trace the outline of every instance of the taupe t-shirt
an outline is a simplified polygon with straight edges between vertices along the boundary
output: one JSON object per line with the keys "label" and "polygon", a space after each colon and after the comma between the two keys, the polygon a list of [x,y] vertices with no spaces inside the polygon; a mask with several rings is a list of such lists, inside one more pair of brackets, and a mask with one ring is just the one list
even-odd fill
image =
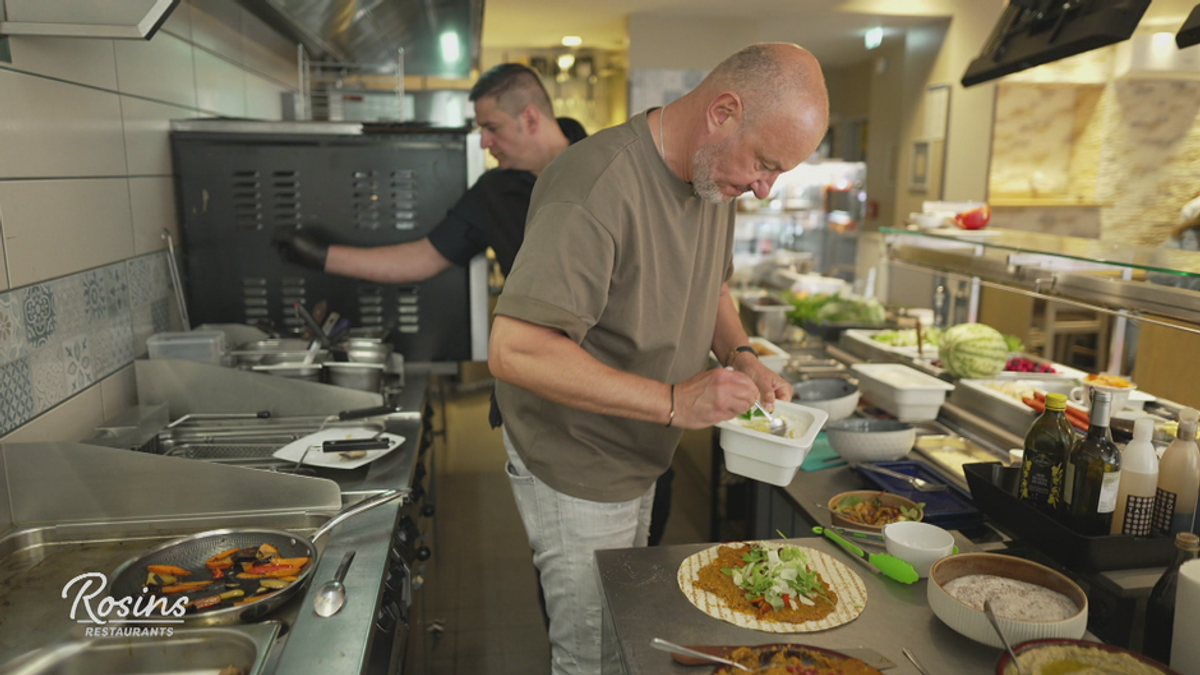
{"label": "taupe t-shirt", "polygon": [[[731,270],[733,238],[733,206],[709,204],[695,195],[692,187],[672,173],[658,154],[644,112],[624,124],[603,131],[566,149],[542,172],[535,187],[527,219],[525,239],[495,310],[499,314],[560,330],[600,362],[617,369],[668,383],[680,383],[704,369],[713,338],[720,290]],[[508,434],[529,471],[553,488],[576,498],[605,502],[624,501],[641,496],[669,466],[682,431],[659,424],[591,413],[554,403],[517,387],[498,381],[496,392]]]}

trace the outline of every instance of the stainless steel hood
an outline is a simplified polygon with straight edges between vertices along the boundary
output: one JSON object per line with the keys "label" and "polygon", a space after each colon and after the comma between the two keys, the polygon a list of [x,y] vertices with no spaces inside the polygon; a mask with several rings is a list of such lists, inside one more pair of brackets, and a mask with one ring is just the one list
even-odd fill
{"label": "stainless steel hood", "polygon": [[53,2],[42,0],[0,0],[0,36],[15,36],[19,35],[91,38],[150,39],[181,0],[109,0],[105,2],[95,2],[91,0],[65,0]]}
{"label": "stainless steel hood", "polygon": [[456,78],[468,77],[479,60],[483,7],[483,0],[239,0],[241,5],[277,29],[303,44],[314,59],[361,64],[394,64],[399,50],[403,50],[404,74]]}

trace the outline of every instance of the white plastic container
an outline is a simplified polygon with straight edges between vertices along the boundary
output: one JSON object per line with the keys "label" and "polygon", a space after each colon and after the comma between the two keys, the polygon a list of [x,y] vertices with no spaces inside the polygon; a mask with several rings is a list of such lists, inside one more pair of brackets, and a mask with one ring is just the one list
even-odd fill
{"label": "white plastic container", "polygon": [[902,364],[856,364],[851,367],[859,376],[859,385],[863,395],[869,401],[904,422],[935,420],[945,399],[946,392],[953,390],[955,386]]}
{"label": "white plastic container", "polygon": [[192,331],[188,332],[167,332],[154,334],[147,339],[148,356],[152,359],[170,359],[185,360],[218,366],[222,364],[222,357],[225,351],[225,333],[221,331]]}
{"label": "white plastic container", "polygon": [[749,340],[750,345],[755,348],[756,353],[763,364],[776,373],[781,373],[790,357],[790,353],[763,337],[750,337]]}
{"label": "white plastic container", "polygon": [[726,468],[732,473],[778,486],[788,486],[808,453],[828,416],[825,411],[782,401],[776,401],[774,413],[783,416],[795,433],[795,438],[780,437],[744,427],[738,420],[727,420],[716,425],[720,430],[720,443],[725,455]]}

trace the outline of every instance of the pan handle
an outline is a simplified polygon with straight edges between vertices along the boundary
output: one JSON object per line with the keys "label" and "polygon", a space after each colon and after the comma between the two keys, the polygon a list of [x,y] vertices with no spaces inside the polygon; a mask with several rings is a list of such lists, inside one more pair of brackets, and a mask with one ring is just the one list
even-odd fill
{"label": "pan handle", "polygon": [[360,502],[341,512],[323,525],[311,535],[310,540],[314,542],[322,536],[326,534],[336,526],[352,517],[407,495],[410,491],[392,489]]}

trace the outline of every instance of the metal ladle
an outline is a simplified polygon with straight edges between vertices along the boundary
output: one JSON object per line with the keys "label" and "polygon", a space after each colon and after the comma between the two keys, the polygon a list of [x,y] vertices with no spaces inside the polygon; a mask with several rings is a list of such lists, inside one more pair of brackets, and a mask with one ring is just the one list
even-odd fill
{"label": "metal ladle", "polygon": [[314,612],[319,616],[327,618],[332,616],[339,612],[346,600],[346,589],[343,582],[352,561],[355,556],[356,551],[352,550],[346,553],[336,571],[334,578],[321,586],[318,590],[313,602]]}

